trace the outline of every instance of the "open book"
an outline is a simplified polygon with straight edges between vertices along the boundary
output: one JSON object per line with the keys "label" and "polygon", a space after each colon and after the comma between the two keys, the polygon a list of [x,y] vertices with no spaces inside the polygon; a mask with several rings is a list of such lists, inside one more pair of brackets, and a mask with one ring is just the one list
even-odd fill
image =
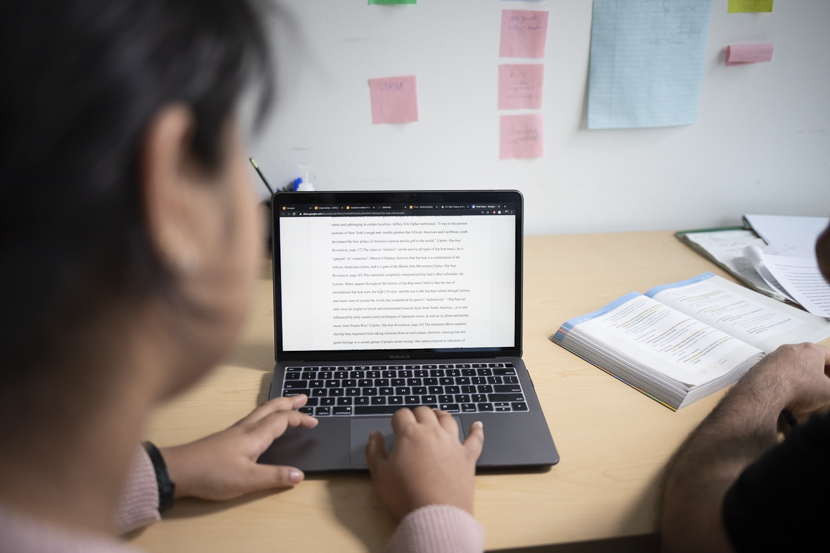
{"label": "open book", "polygon": [[826,320],[781,303],[707,272],[691,279],[650,289],[645,295],[633,292],[621,297],[595,312],[566,321],[551,339],[561,346],[670,408],[676,410],[737,381],[766,354],[783,344],[809,341],[816,342],[830,335],[830,324]]}

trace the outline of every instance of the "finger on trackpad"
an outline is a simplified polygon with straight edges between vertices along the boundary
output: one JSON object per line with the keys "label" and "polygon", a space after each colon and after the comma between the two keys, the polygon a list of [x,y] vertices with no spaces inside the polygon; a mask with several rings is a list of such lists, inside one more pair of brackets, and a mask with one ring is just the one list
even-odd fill
{"label": "finger on trackpad", "polygon": [[[386,442],[387,451],[391,451],[394,440],[394,433],[391,424],[392,417],[366,417],[364,418],[352,418],[350,429],[351,459],[351,464],[353,467],[368,468],[365,454],[365,450],[371,431],[376,430],[382,434]],[[459,440],[463,441],[463,436],[460,417],[453,417],[458,425]]]}

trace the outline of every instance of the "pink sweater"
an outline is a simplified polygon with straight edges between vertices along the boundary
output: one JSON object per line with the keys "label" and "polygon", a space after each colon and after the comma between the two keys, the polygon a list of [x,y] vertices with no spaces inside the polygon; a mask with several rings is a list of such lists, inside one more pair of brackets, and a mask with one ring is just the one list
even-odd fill
{"label": "pink sweater", "polygon": [[[479,553],[483,550],[484,530],[469,513],[456,507],[443,505],[435,505],[421,508],[408,514],[401,522],[387,545],[387,553]],[[140,553],[135,549],[116,539],[100,535],[82,533],[35,520],[0,505],[0,553]],[[127,483],[127,489],[116,517],[117,526],[121,534],[160,520],[158,505],[159,500],[154,470],[147,454],[142,449],[136,460],[136,465]]]}

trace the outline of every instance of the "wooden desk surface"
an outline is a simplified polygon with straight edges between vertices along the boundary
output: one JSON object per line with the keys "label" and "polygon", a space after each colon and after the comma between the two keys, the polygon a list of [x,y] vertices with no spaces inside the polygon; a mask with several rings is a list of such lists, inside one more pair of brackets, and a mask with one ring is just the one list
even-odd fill
{"label": "wooden desk surface", "polygon": [[[708,270],[726,277],[723,272],[674,238],[671,232],[633,233],[528,237],[525,242],[524,297],[524,357],[562,460],[547,472],[479,475],[476,479],[475,514],[486,529],[486,549],[498,549],[654,533],[656,501],[661,472],[673,451],[720,399],[722,391],[675,413],[548,341],[563,321],[594,310],[629,291],[644,292],[655,285],[679,281]],[[134,544],[151,552],[182,551],[222,551],[271,552],[331,550],[342,551],[381,551],[396,525],[373,490],[368,474],[313,475],[295,489],[280,493],[264,492],[226,503],[180,500],[162,521],[133,536]],[[145,434],[161,447],[193,440],[231,425],[267,398],[273,364],[273,315],[271,279],[262,278],[241,344],[228,361],[190,392],[158,410]]]}

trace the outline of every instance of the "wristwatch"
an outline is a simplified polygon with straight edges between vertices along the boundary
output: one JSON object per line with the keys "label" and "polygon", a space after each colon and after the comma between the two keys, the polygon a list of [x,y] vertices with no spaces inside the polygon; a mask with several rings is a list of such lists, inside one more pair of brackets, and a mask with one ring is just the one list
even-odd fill
{"label": "wristwatch", "polygon": [[142,444],[147,453],[152,463],[155,472],[159,496],[159,511],[162,512],[170,508],[174,502],[175,483],[170,479],[165,462],[158,448],[152,443],[148,441]]}

